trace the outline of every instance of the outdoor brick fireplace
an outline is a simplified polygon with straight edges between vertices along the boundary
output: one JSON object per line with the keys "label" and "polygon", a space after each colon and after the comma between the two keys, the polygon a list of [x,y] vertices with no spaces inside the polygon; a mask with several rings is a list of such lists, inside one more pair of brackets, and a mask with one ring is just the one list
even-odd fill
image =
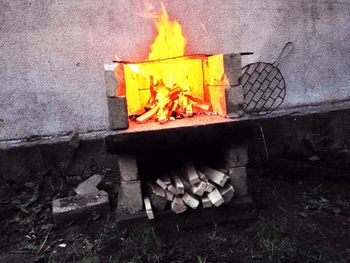
{"label": "outdoor brick fireplace", "polygon": [[[163,6],[163,20],[155,22],[158,30],[158,36],[152,46],[152,52],[145,61],[124,61],[118,60],[111,64],[104,64],[110,130],[115,131],[106,139],[109,153],[117,154],[120,179],[117,211],[119,220],[129,215],[139,214],[154,218],[155,211],[172,210],[176,213],[183,213],[189,206],[193,209],[224,205],[229,206],[239,199],[248,197],[246,168],[248,157],[246,140],[251,136],[251,128],[235,124],[243,115],[243,92],[241,84],[242,69],[240,53],[209,55],[184,55],[184,45],[179,53],[161,53],[170,45],[159,43],[163,25],[166,32],[171,23]],[[177,36],[175,32],[171,44],[181,42],[183,35]],[[152,56],[158,45],[162,46],[160,55]]]}
{"label": "outdoor brick fireplace", "polygon": [[[146,190],[145,185],[150,182],[155,182],[164,170],[169,171],[174,167],[179,170],[182,163],[189,159],[191,163],[200,164],[205,164],[219,170],[229,177],[229,183],[233,186],[234,192],[233,202],[237,199],[248,196],[246,181],[247,177],[246,168],[248,157],[246,140],[251,134],[249,127],[238,128],[236,123],[243,115],[243,99],[242,88],[240,84],[241,74],[241,54],[227,54],[223,55],[209,56],[197,58],[189,58],[202,66],[204,73],[201,77],[203,81],[203,91],[209,91],[209,95],[206,99],[204,95],[200,99],[211,104],[218,103],[212,108],[219,109],[221,113],[200,114],[186,118],[173,119],[161,124],[155,119],[142,123],[138,123],[128,107],[128,91],[125,96],[118,96],[118,90],[123,82],[116,74],[117,68],[126,66],[121,63],[105,64],[105,70],[106,90],[110,124],[110,129],[116,131],[106,139],[110,153],[118,154],[120,180],[117,212],[119,220],[130,214],[140,214],[145,215],[144,199]],[[220,75],[226,74],[228,81],[227,85],[214,85],[215,77],[207,74],[211,71],[215,73],[217,67],[221,70]],[[224,103],[219,103],[218,94],[224,99]],[[149,173],[148,166],[157,167]],[[164,169],[157,169],[160,165]]]}

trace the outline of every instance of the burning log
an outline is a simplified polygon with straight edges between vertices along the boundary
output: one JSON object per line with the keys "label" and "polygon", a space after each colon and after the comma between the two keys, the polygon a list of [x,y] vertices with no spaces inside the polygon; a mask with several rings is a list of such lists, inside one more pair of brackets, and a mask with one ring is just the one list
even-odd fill
{"label": "burning log", "polygon": [[142,124],[146,122],[152,118],[152,117],[156,115],[160,107],[158,104],[157,106],[156,106],[142,115],[137,118],[136,117],[136,122],[140,124]]}
{"label": "burning log", "polygon": [[204,166],[200,166],[199,168],[202,173],[207,176],[207,178],[216,184],[223,187],[229,178],[227,175],[217,170]]}
{"label": "burning log", "polygon": [[165,192],[161,187],[155,184],[148,184],[147,189],[152,206],[155,210],[160,211],[164,210],[168,202]]}
{"label": "burning log", "polygon": [[224,199],[223,198],[218,190],[219,189],[214,189],[210,194],[209,192],[208,197],[213,205],[217,207],[218,207],[222,204],[224,203]]}
{"label": "burning log", "polygon": [[178,197],[176,197],[172,200],[171,205],[171,209],[177,214],[179,214],[185,212],[187,209],[187,207],[184,202],[182,198]]}
{"label": "burning log", "polygon": [[154,219],[154,215],[150,201],[149,197],[148,196],[144,198],[144,202],[145,206],[146,214],[149,220],[150,218],[150,220]]}
{"label": "burning log", "polygon": [[192,195],[188,193],[185,193],[182,197],[183,200],[185,204],[192,208],[192,209],[196,209],[198,207],[199,203],[199,201]]}

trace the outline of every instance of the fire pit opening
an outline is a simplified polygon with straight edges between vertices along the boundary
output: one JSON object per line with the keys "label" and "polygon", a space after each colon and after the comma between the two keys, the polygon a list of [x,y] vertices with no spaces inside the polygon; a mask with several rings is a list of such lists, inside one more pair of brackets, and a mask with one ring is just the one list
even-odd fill
{"label": "fire pit opening", "polygon": [[110,125],[111,130],[129,128],[129,120],[138,124],[144,124],[148,122],[156,122],[163,124],[179,119],[202,115],[212,116],[217,115],[224,117],[240,117],[243,112],[243,93],[241,85],[241,54],[222,54],[212,55],[204,54],[186,55],[186,45],[188,41],[183,34],[182,26],[176,21],[170,18],[163,4],[162,9],[158,14],[145,13],[144,17],[151,18],[157,31],[157,35],[150,47],[149,56],[141,61],[130,61],[120,60],[117,56],[113,64],[106,64],[105,69]]}

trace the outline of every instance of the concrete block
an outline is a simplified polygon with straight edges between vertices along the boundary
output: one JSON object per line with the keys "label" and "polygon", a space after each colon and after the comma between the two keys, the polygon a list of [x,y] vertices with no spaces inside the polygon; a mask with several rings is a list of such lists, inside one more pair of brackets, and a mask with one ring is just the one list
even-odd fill
{"label": "concrete block", "polygon": [[105,64],[104,67],[104,73],[106,88],[106,93],[107,97],[116,97],[116,94],[118,86],[118,81],[116,78],[115,74],[115,70],[118,64],[114,63],[115,64]]}
{"label": "concrete block", "polygon": [[128,128],[129,124],[127,109],[127,105],[126,98],[125,96],[121,96],[119,97],[107,97],[108,106],[109,120],[109,126],[111,130],[126,129]]}
{"label": "concrete block", "polygon": [[244,196],[248,194],[247,183],[247,172],[246,167],[238,167],[234,168],[230,168],[229,172],[230,182],[232,185],[235,191],[235,196]]}
{"label": "concrete block", "polygon": [[227,164],[228,168],[231,168],[245,166],[248,164],[248,148],[246,143],[243,143],[239,144],[232,144],[227,151]]}
{"label": "concrete block", "polygon": [[138,172],[136,155],[126,154],[121,154],[119,155],[118,156],[118,161],[120,176],[122,181],[128,181],[137,180],[139,179]]}
{"label": "concrete block", "polygon": [[135,180],[137,181],[127,181],[129,182],[121,181],[121,182],[119,190],[118,203],[117,207],[118,211],[122,212],[133,213],[140,211],[143,209],[143,202],[141,190],[141,184],[140,180]]}
{"label": "concrete block", "polygon": [[109,211],[109,203],[108,194],[104,191],[100,191],[84,195],[80,195],[58,199],[52,201],[52,207],[53,215],[55,222],[60,223],[91,216],[95,213],[105,213]]}
{"label": "concrete block", "polygon": [[241,85],[237,85],[239,86],[230,87],[225,89],[226,108],[227,114],[230,118],[238,118],[243,116],[244,114],[244,106],[243,89]]}
{"label": "concrete block", "polygon": [[242,70],[241,55],[237,53],[233,53],[231,54],[225,54],[223,55],[224,69],[226,75],[229,81],[231,87],[232,86],[236,86],[241,84]]}

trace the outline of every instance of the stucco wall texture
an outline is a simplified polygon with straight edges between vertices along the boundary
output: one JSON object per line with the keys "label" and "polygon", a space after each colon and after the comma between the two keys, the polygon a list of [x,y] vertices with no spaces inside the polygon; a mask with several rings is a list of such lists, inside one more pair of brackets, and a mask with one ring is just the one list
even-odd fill
{"label": "stucco wall texture", "polygon": [[[155,35],[155,30],[151,21],[137,15],[145,9],[144,0],[81,0],[77,1],[63,0],[0,0],[0,140],[5,140],[29,137],[35,135],[56,135],[72,131],[83,132],[107,129],[107,110],[103,72],[103,64],[111,61],[116,53],[122,59],[142,59],[148,52],[148,48]],[[324,102],[346,100],[350,97],[350,0],[345,0],[263,0],[162,0],[170,15],[181,23],[188,41],[187,53],[222,53],[250,51],[256,52],[253,56],[244,58],[243,64],[258,61],[273,62],[286,42],[294,41],[295,49],[280,67],[285,77],[288,90],[283,107],[312,104]],[[150,1],[155,7],[159,7],[159,1]]]}

